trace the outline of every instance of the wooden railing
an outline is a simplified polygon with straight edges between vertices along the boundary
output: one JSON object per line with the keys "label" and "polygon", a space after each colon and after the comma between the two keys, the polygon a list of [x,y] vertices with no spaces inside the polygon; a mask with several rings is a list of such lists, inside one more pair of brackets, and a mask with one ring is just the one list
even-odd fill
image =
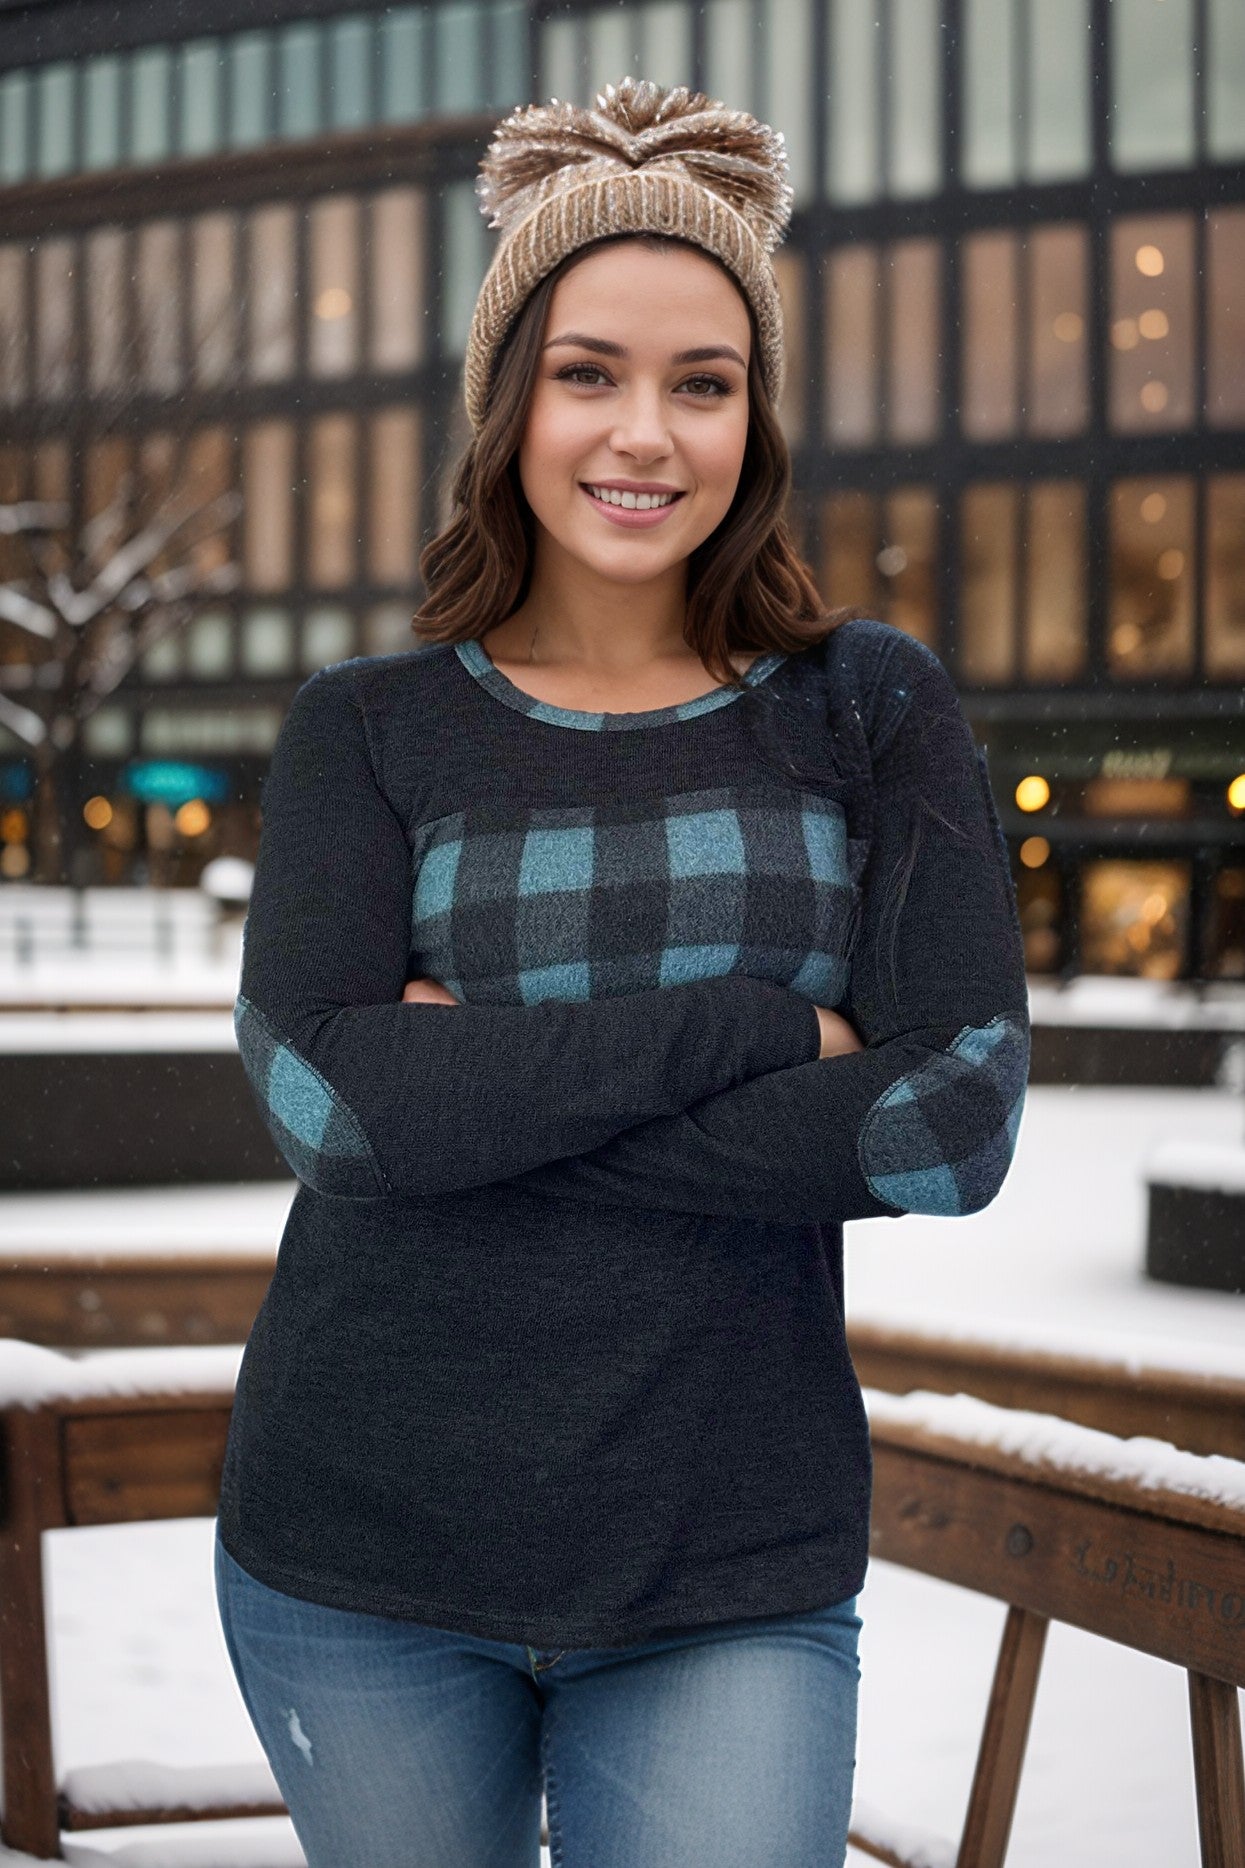
{"label": "wooden railing", "polygon": [[[958,1868],[996,1868],[1004,1861],[1048,1623],[1058,1619],[1178,1665],[1188,1673],[1203,1868],[1245,1868],[1245,1790],[1236,1689],[1245,1683],[1245,1465],[1171,1450],[1154,1475],[1127,1476],[1136,1451],[1124,1441],[1061,1420],[923,1392],[898,1396],[868,1391],[874,1461],[873,1555],[1002,1599],[1009,1607],[961,1839],[933,1851]],[[53,1747],[41,1543],[43,1529],[215,1514],[232,1393],[66,1394],[3,1409],[3,1518],[0,1524],[0,1701],[5,1845],[38,1857],[60,1860],[62,1831],[282,1813],[281,1803],[260,1801],[225,1807],[177,1797],[178,1773],[168,1771],[160,1807],[82,1807],[57,1781]],[[915,1857],[901,1832],[874,1819],[852,1830],[856,1845],[893,1868],[913,1868]],[[68,1388],[81,1387],[84,1363],[21,1347],[65,1366]],[[143,1352],[164,1364],[168,1351]]]}

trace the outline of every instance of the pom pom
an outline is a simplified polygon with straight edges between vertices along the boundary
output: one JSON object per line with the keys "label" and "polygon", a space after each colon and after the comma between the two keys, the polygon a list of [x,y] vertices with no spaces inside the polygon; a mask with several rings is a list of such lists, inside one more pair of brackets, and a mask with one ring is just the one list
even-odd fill
{"label": "pom pom", "polygon": [[680,171],[726,201],[743,219],[768,253],[784,239],[793,203],[783,135],[746,112],[734,110],[684,85],[668,88],[629,76],[597,94],[595,109],[559,101],[521,106],[499,124],[480,166],[475,188],[489,225],[508,234],[550,194],[582,181],[633,170]]}

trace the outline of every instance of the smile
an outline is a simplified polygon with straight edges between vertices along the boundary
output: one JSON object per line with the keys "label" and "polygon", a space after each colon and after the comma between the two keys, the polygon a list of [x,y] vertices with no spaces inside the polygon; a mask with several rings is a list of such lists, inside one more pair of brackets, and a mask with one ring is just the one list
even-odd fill
{"label": "smile", "polygon": [[602,492],[599,496],[589,485],[581,483],[585,495],[596,510],[611,523],[630,529],[644,529],[659,524],[684,495],[640,495]]}

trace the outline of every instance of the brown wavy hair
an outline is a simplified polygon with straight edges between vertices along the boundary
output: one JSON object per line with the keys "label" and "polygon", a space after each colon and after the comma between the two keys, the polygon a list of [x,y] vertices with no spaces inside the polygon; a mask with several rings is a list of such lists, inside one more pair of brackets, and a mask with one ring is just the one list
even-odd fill
{"label": "brown wavy hair", "polygon": [[[659,251],[682,246],[722,264],[692,242],[666,235],[629,233],[591,242],[566,257],[532,290],[500,346],[490,380],[484,419],[453,470],[451,518],[419,555],[425,596],[411,623],[421,643],[477,640],[521,606],[530,587],[536,521],[519,482],[518,451],[535,385],[549,301],[559,278],[592,251],[629,239]],[[748,368],[749,424],[739,482],[731,506],[715,531],[689,554],[684,636],[717,682],[744,685],[727,656],[743,651],[795,653],[822,639],[841,623],[870,612],[847,608],[826,611],[810,569],[797,549],[785,516],[792,479],[790,452],[763,380],[753,310],[742,292],[753,334]]]}

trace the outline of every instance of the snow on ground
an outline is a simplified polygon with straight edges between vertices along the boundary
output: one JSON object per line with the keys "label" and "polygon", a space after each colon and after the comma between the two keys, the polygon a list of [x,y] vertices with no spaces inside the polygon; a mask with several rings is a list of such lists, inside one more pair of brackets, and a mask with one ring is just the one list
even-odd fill
{"label": "snow on ground", "polygon": [[[1162,1143],[1237,1144],[1245,1134],[1241,1099],[1216,1091],[1031,1089],[1010,1177],[990,1209],[964,1219],[868,1220],[848,1227],[848,1307],[858,1318],[1117,1357],[1127,1366],[1179,1367],[1245,1373],[1245,1299],[1149,1284],[1141,1274],[1146,1213],[1142,1166]],[[211,1520],[58,1532],[46,1535],[58,1774],[117,1764],[245,1768],[249,1782],[265,1764],[229,1668],[211,1589]],[[1050,1631],[1008,1864],[1020,1868],[1093,1861],[1097,1868],[1195,1868],[1199,1860],[1185,1679],[1178,1669],[1056,1624]],[[862,1812],[954,1839],[962,1820],[1004,1612],[1002,1604],[877,1561],[864,1588],[858,1793]],[[0,1197],[0,1231],[32,1251],[68,1246],[275,1241],[292,1191],[290,1182],[251,1186]],[[67,1860],[123,1868],[291,1868],[302,1860],[286,1818],[83,1833],[65,1842]]]}

